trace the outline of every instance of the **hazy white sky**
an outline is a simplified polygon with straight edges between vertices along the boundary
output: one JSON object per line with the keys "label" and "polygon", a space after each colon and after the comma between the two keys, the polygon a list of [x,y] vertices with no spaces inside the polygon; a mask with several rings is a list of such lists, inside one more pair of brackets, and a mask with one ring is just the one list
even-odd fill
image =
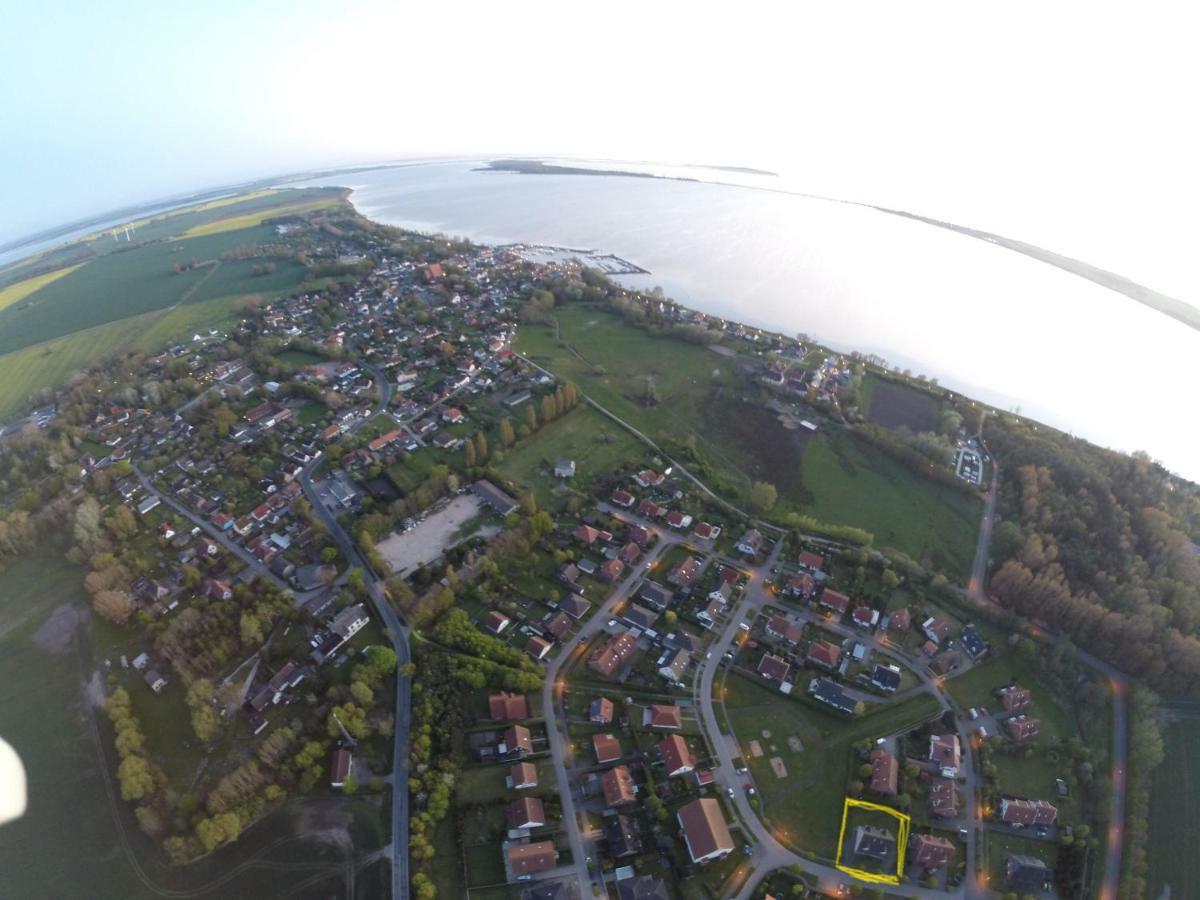
{"label": "hazy white sky", "polygon": [[444,154],[536,153],[763,166],[809,190],[908,208],[1023,238],[1109,267],[1195,302],[1200,281],[1191,262],[1200,152],[1194,103],[1200,68],[1190,25],[1175,9],[1144,4],[831,4],[789,11],[791,4],[563,3],[217,2],[189,4],[133,3],[8,4],[0,15],[0,197],[0,240],[121,204],[235,180],[314,166]]}

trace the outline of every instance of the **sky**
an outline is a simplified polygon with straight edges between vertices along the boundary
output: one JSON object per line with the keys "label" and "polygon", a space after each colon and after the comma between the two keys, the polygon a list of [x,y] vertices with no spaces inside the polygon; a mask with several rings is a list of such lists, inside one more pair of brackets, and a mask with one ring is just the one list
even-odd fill
{"label": "sky", "polygon": [[895,206],[1016,237],[1100,264],[1191,302],[1200,302],[1200,274],[1192,264],[1200,150],[1195,102],[1200,60],[1180,8],[1147,4],[791,4],[575,3],[227,2],[7,4],[0,16],[0,198],[0,241],[126,204],[230,182],[313,167],[446,155],[543,154],[763,167],[812,192]]}

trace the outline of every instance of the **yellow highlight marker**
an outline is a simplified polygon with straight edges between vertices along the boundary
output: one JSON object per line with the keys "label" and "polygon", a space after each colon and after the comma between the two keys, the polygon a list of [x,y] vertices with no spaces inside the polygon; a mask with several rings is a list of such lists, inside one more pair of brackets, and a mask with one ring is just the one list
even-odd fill
{"label": "yellow highlight marker", "polygon": [[[835,865],[837,869],[865,883],[880,884],[899,884],[902,876],[905,856],[911,821],[911,816],[889,807],[847,797],[844,800],[843,815],[839,834]],[[890,815],[900,823],[897,838],[897,869],[894,875],[872,872],[843,865],[841,861],[846,826],[850,809],[854,807],[883,812]]]}

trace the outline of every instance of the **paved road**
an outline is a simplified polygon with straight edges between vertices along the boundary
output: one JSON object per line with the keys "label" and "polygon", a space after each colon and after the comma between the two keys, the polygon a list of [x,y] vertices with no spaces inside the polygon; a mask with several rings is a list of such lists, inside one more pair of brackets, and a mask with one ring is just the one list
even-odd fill
{"label": "paved road", "polygon": [[977,600],[984,600],[984,587],[987,571],[994,520],[1000,468],[993,458],[993,474],[990,488],[985,498],[985,505],[980,525],[975,556],[968,586],[968,591],[971,597]]}
{"label": "paved road", "polygon": [[229,552],[241,559],[255,574],[272,582],[281,588],[290,591],[289,586],[278,577],[254,555],[235,542],[224,532],[217,528],[205,518],[200,516],[170,495],[158,489],[151,480],[135,463],[133,469],[144,489],[165,504],[203,530]]}
{"label": "paved road", "polygon": [[[411,678],[397,672],[393,767],[390,779],[392,790],[392,839],[391,846],[392,878],[392,897],[396,900],[406,900],[409,896],[409,832],[408,777],[409,738],[411,726]],[[385,595],[383,585],[336,518],[322,502],[312,482],[312,473],[320,462],[319,458],[311,462],[300,472],[299,481],[312,506],[313,512],[324,524],[351,568],[361,568],[371,604],[386,630],[397,658],[398,668],[410,663],[409,629],[401,620]],[[391,385],[385,374],[374,366],[362,362],[361,367],[372,374],[379,386],[380,395],[375,415],[388,409],[392,392]],[[351,434],[373,419],[374,415],[364,418],[349,430]]]}
{"label": "paved road", "polygon": [[[549,745],[563,809],[563,821],[566,826],[576,875],[583,897],[591,896],[593,879],[587,859],[596,859],[596,851],[590,838],[585,841],[575,804],[574,787],[566,768],[569,739],[566,734],[565,716],[559,705],[562,697],[562,685],[559,680],[559,673],[576,660],[581,649],[607,625],[613,609],[628,596],[638,580],[644,577],[649,564],[656,562],[668,548],[679,542],[679,538],[656,528],[660,540],[640,563],[632,568],[606,601],[584,624],[574,637],[565,642],[546,670],[542,698],[542,705]],[[596,879],[596,886],[603,890],[602,880]]]}

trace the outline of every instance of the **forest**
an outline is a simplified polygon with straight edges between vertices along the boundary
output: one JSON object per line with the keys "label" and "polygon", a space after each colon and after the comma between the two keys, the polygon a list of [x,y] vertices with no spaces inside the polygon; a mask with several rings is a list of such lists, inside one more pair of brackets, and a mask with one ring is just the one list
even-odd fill
{"label": "forest", "polygon": [[1125,456],[1012,417],[1002,416],[988,423],[987,432],[994,455],[1004,464],[999,510],[1004,519],[995,530],[990,591],[1001,603],[1022,615],[1045,622],[1128,674],[1144,679],[1150,686],[1165,693],[1193,695],[1200,691],[1200,562],[1194,544],[1200,529],[1200,488],[1173,476],[1143,454]]}

